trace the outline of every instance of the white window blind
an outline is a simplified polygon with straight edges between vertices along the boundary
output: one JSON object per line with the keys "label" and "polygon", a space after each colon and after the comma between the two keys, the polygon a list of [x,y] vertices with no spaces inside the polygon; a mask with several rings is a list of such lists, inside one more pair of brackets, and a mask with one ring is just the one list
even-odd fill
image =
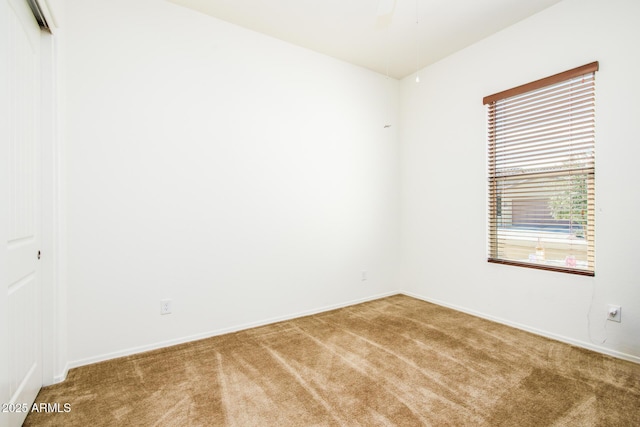
{"label": "white window blind", "polygon": [[598,69],[598,62],[574,69],[484,98],[483,102],[488,105],[488,136],[489,262],[523,266],[586,275],[595,275],[595,73]]}

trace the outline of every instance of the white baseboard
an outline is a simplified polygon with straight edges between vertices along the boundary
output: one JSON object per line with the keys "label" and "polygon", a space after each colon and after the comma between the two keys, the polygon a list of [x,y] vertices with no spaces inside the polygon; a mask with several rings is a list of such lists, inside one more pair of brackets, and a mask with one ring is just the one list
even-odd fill
{"label": "white baseboard", "polygon": [[65,379],[69,370],[78,367],[113,359],[132,355],[171,346],[244,330],[252,328],[271,324],[333,310],[399,294],[393,291],[346,302],[282,316],[267,319],[260,321],[243,324],[232,327],[201,333],[147,345],[135,347],[92,357],[73,361],[67,363],[63,375],[56,376],[54,380],[59,383]]}
{"label": "white baseboard", "polygon": [[558,341],[597,352],[611,356],[620,359],[640,364],[640,357],[617,351],[591,343],[570,338],[514,322],[455,305],[409,292],[403,291],[398,293],[411,297],[461,312],[508,326]]}
{"label": "white baseboard", "polygon": [[62,382],[66,379],[70,368],[69,363],[67,363],[64,368],[63,372],[58,375],[54,376],[53,380],[53,384],[61,383]]}

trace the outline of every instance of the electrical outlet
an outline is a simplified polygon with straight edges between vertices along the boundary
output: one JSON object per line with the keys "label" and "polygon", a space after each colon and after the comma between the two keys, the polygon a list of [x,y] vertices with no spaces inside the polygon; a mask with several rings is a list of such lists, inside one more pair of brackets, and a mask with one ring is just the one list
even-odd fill
{"label": "electrical outlet", "polygon": [[161,305],[160,314],[162,315],[171,314],[172,310],[172,301],[169,299],[164,299],[162,300],[161,301]]}
{"label": "electrical outlet", "polygon": [[621,306],[609,304],[608,306],[607,315],[607,320],[613,321],[616,322],[621,322]]}
{"label": "electrical outlet", "polygon": [[362,272],[361,270],[361,281],[366,281],[367,279],[367,271],[363,270]]}

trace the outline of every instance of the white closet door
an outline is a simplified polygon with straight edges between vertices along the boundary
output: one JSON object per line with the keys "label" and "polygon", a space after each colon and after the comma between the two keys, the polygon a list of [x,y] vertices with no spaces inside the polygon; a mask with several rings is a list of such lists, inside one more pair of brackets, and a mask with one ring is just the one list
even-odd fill
{"label": "white closet door", "polygon": [[[7,276],[5,289],[8,311],[0,314],[8,326],[8,342],[0,351],[8,351],[8,385],[11,404],[22,404],[30,408],[42,384],[42,364],[41,287],[39,271],[40,227],[40,132],[40,67],[39,62],[40,30],[25,0],[0,0],[3,18],[0,27],[4,39],[1,45],[0,60],[5,66],[3,83],[8,95],[2,101],[2,120],[6,120],[1,143],[9,145],[2,151],[8,154],[8,158],[2,160],[8,169],[8,190],[1,196],[9,208],[7,230],[7,240],[4,244],[7,252]],[[20,426],[27,413],[13,410],[9,415],[9,426]]]}

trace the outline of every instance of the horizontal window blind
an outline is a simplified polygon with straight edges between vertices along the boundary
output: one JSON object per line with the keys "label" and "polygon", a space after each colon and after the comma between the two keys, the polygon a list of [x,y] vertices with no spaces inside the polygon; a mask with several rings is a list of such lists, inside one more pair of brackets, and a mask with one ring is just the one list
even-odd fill
{"label": "horizontal window blind", "polygon": [[484,102],[488,104],[489,224],[489,261],[587,275],[595,275],[595,73],[598,68],[597,62],[485,98]]}

